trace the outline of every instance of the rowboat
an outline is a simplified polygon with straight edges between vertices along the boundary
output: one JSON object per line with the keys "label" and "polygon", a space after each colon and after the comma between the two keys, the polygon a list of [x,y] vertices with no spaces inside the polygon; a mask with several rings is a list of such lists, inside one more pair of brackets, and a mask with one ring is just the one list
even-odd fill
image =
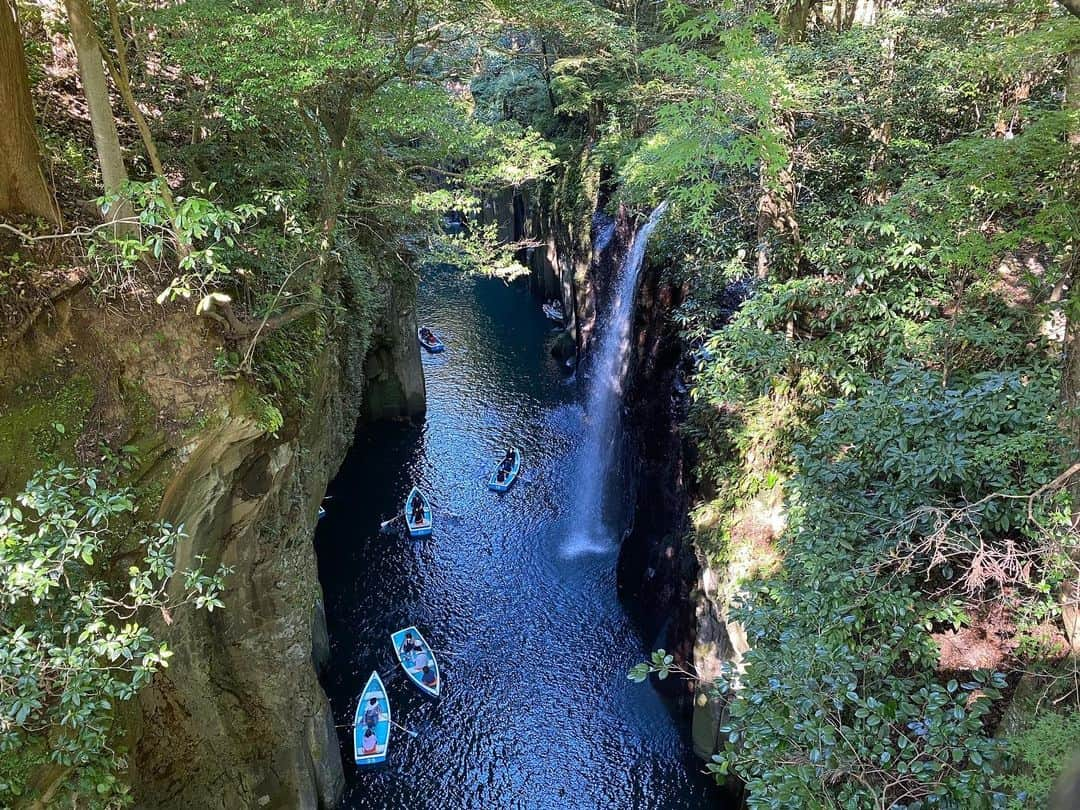
{"label": "rowboat", "polygon": [[[377,672],[373,671],[365,686],[358,703],[354,719],[354,757],[356,765],[374,765],[384,762],[386,758],[391,728],[391,714],[389,700],[383,683]],[[364,753],[364,742],[370,727],[375,738],[374,752]],[[369,725],[370,721],[365,719],[365,714],[373,706],[378,710],[378,716],[373,725]],[[372,698],[376,701],[373,705]]]}
{"label": "rowboat", "polygon": [[[430,536],[432,532],[432,513],[430,502],[418,488],[414,486],[411,490],[405,502],[404,512],[407,525],[411,536],[416,537]],[[423,518],[414,522],[412,506],[414,497],[419,497],[423,504]]]}
{"label": "rowboat", "polygon": [[431,353],[437,353],[445,350],[445,346],[433,332],[428,330],[429,337],[426,340],[424,335],[425,327],[420,327],[417,331],[417,336],[421,345]]}
{"label": "rowboat", "polygon": [[[415,626],[411,626],[392,633],[391,637],[396,656],[411,681],[426,694],[437,698],[440,694],[441,682],[438,665],[429,645]],[[424,667],[428,668],[428,683],[424,682]]]}
{"label": "rowboat", "polygon": [[491,490],[499,492],[505,492],[509,489],[516,479],[520,470],[522,459],[521,451],[517,447],[512,447],[514,455],[514,461],[508,473],[500,480],[499,474],[502,469],[502,464],[493,472],[489,480],[488,486]]}
{"label": "rowboat", "polygon": [[558,301],[554,300],[550,302],[545,302],[542,306],[542,310],[545,316],[549,319],[560,323],[564,321],[565,315],[561,305]]}

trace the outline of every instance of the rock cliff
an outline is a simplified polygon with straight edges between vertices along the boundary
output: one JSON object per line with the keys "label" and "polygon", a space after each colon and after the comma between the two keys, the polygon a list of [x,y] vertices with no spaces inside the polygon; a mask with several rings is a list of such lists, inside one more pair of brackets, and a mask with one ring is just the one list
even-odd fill
{"label": "rock cliff", "polygon": [[141,465],[135,476],[141,514],[184,524],[189,537],[177,551],[180,567],[202,556],[204,567],[230,566],[224,609],[211,613],[180,610],[168,626],[158,617],[153,625],[175,651],[171,664],[119,717],[139,808],[332,807],[340,795],[344,775],[332,716],[316,674],[320,656],[326,656],[326,632],[312,540],[320,500],[351,442],[359,418],[417,417],[424,409],[424,387],[415,335],[414,291],[387,283],[373,308],[346,299],[335,315],[303,326],[308,339],[301,382],[288,397],[269,397],[244,380],[224,377],[213,363],[221,348],[218,334],[184,309],[116,312],[96,301],[88,290],[70,289],[0,347],[0,491],[14,491],[32,470],[59,459],[94,465],[104,447],[120,444],[138,447]]}

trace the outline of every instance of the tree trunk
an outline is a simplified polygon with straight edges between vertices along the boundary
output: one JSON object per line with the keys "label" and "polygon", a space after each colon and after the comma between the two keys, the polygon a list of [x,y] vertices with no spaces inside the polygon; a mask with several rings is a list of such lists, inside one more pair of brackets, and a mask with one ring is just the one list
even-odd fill
{"label": "tree trunk", "polygon": [[541,55],[541,71],[545,84],[551,112],[554,114],[557,105],[552,86],[551,67],[547,45],[543,37],[540,37]]}
{"label": "tree trunk", "polygon": [[[770,177],[763,162],[760,171],[760,195],[758,199],[756,232],[757,240],[756,275],[760,280],[768,277],[772,269],[775,245],[782,241],[798,243],[798,224],[794,213],[795,195],[794,174],[790,160],[775,175]],[[790,114],[777,111],[774,127],[782,142],[789,148],[794,141],[794,120]]]}
{"label": "tree trunk", "polygon": [[[1080,458],[1080,261],[1073,255],[1069,272],[1069,288],[1066,300],[1066,328],[1063,348],[1064,352],[1061,388],[1061,423],[1068,441],[1063,462],[1066,470]],[[1065,95],[1065,107],[1075,116],[1067,139],[1074,159],[1080,151],[1080,121],[1075,120],[1080,114],[1080,50],[1074,50],[1069,56]],[[1080,654],[1080,579],[1074,578],[1064,584],[1061,600],[1062,617],[1067,637],[1074,655]],[[1072,501],[1072,524],[1074,531],[1080,531],[1080,478],[1074,477],[1068,486]],[[1074,555],[1073,563],[1080,565],[1080,560]]]}
{"label": "tree trunk", "polygon": [[[120,194],[127,179],[116,123],[111,105],[104,67],[100,41],[87,0],[65,0],[72,37],[78,60],[79,72],[91,119],[94,139],[106,195]],[[108,213],[107,220],[132,219],[131,206],[125,202],[113,206]],[[116,231],[130,235],[135,229],[132,224],[118,226]]]}
{"label": "tree trunk", "polygon": [[881,119],[870,126],[870,138],[875,143],[867,168],[867,185],[862,196],[862,202],[867,205],[881,204],[888,198],[888,186],[881,174],[887,165],[892,133],[892,119],[895,96],[896,33],[891,31],[881,40],[884,62],[884,70],[880,80],[885,87],[886,95],[883,105]]}
{"label": "tree trunk", "polygon": [[[111,29],[117,54],[116,65],[110,60],[105,60],[105,64],[130,114],[135,122],[155,176],[160,180],[160,192],[165,208],[171,219],[175,220],[175,203],[151,131],[134,96],[123,36],[115,0],[108,0],[107,5],[109,13]],[[176,234],[178,249],[182,255],[188,253],[188,246],[184,244],[179,234]]]}
{"label": "tree trunk", "polygon": [[875,24],[883,5],[883,0],[854,0],[854,22],[864,26],[871,26]]}
{"label": "tree trunk", "polygon": [[14,0],[0,0],[0,119],[3,123],[0,127],[0,214],[19,213],[40,216],[55,224],[60,223],[60,215],[42,172],[39,149],[35,129],[35,120],[25,59]]}
{"label": "tree trunk", "polygon": [[780,15],[780,24],[785,34],[786,39],[791,42],[801,42],[805,39],[807,26],[813,8],[818,0],[796,0],[793,4]]}

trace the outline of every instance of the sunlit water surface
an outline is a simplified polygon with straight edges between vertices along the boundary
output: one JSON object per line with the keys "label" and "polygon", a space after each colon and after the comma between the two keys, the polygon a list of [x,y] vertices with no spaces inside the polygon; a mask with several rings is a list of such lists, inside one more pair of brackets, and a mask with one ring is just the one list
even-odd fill
{"label": "sunlit water surface", "polygon": [[[339,725],[347,782],[344,808],[714,808],[726,804],[689,750],[685,718],[676,718],[652,687],[628,682],[626,673],[649,649],[616,593],[616,525],[605,543],[572,530],[578,462],[586,429],[576,384],[567,381],[548,352],[554,334],[525,286],[466,278],[447,270],[429,272],[420,294],[420,321],[434,325],[448,347],[445,354],[424,356],[429,408],[423,426],[381,425],[362,429],[337,480],[316,540],[333,656],[324,681]],[[396,720],[419,733],[415,740],[395,728],[387,764],[371,771],[353,766],[349,729],[357,696],[373,667],[385,677]],[[434,702],[404,680],[388,639],[391,630],[417,624],[437,652],[444,679],[442,699]],[[434,537],[420,541],[378,532],[379,521],[396,514],[414,482],[431,495],[434,511]],[[524,450],[524,465],[517,484],[503,496],[486,490],[486,481],[505,446],[511,442]]]}

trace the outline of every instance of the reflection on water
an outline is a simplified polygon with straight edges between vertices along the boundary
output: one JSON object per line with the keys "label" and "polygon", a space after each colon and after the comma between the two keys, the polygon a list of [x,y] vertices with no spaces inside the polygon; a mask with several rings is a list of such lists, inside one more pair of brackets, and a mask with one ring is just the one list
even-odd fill
{"label": "reflection on water", "polygon": [[[430,408],[423,426],[379,426],[362,431],[330,493],[334,496],[316,539],[333,655],[325,681],[338,724],[350,723],[358,694],[373,667],[385,677],[396,720],[419,732],[416,740],[395,729],[387,765],[373,771],[354,768],[348,730],[340,730],[348,784],[344,808],[716,808],[722,799],[690,753],[683,718],[675,719],[653,689],[628,682],[625,672],[649,649],[616,597],[614,531],[595,549],[595,538],[575,536],[571,513],[577,485],[574,470],[583,447],[583,414],[576,387],[565,380],[547,351],[554,333],[525,288],[434,270],[421,289],[421,321],[434,325],[447,346],[446,354],[424,356]],[[444,678],[444,697],[435,702],[407,683],[398,668],[388,638],[391,630],[416,623],[437,653]],[[425,541],[378,533],[379,521],[396,514],[414,482],[431,495],[435,534]],[[503,496],[486,490],[486,479],[509,442],[523,449],[524,465],[516,485]]]}

